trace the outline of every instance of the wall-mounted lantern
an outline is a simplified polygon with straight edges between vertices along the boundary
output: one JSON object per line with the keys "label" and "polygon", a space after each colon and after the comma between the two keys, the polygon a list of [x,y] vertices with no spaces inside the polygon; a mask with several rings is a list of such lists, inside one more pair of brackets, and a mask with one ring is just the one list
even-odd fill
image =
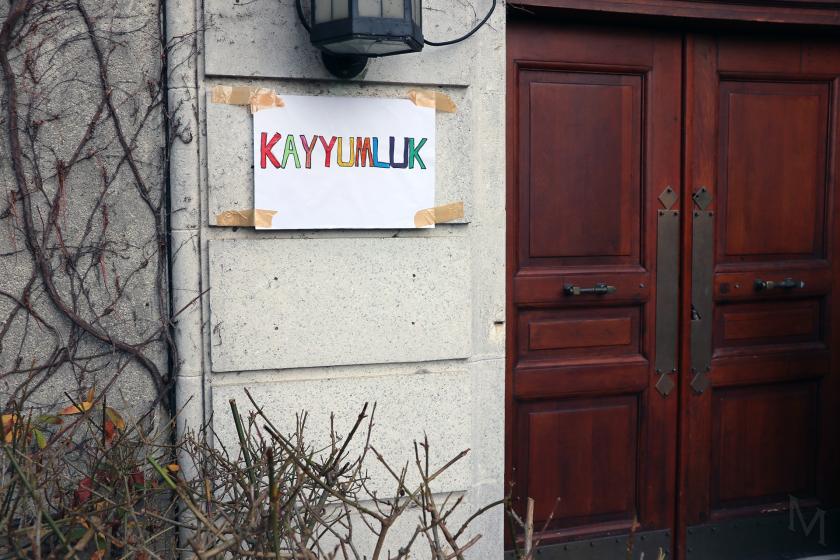
{"label": "wall-mounted lantern", "polygon": [[492,5],[486,16],[468,33],[454,40],[436,42],[424,40],[422,28],[422,0],[311,0],[311,23],[305,18],[300,0],[296,0],[297,11],[301,21],[309,33],[311,42],[322,51],[322,58],[327,69],[335,76],[346,79],[356,76],[365,68],[368,58],[394,55],[421,51],[424,45],[441,46],[460,42],[472,35],[488,20],[496,5],[496,0],[492,0]]}

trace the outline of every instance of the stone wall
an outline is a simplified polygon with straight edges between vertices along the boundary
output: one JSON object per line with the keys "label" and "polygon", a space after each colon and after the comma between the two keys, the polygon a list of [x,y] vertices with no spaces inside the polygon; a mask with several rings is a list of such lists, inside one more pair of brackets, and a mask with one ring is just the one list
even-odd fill
{"label": "stone wall", "polygon": [[[206,0],[194,10],[180,4],[170,20],[195,18],[204,31],[196,60],[185,60],[184,68],[194,68],[195,83],[182,71],[183,91],[176,95],[184,107],[194,107],[198,142],[193,149],[179,145],[173,155],[173,239],[179,252],[173,266],[175,298],[185,302],[206,292],[201,309],[191,309],[178,319],[182,354],[179,401],[188,408],[204,395],[203,409],[185,417],[210,419],[222,441],[234,441],[227,400],[243,401],[246,386],[281,426],[290,426],[297,411],[308,410],[313,431],[326,426],[331,412],[349,428],[365,400],[378,403],[374,445],[397,465],[413,457],[413,441],[427,433],[439,465],[467,447],[470,456],[439,481],[439,492],[465,493],[468,510],[502,497],[504,453],[504,275],[505,264],[504,158],[504,7],[499,5],[489,23],[467,41],[450,47],[427,47],[420,53],[373,60],[359,78],[344,82],[333,79],[324,68],[289,0]],[[436,204],[464,201],[465,218],[426,230],[259,231],[214,226],[219,212],[253,208],[251,117],[246,107],[209,103],[210,90],[216,85],[268,87],[284,94],[334,95],[403,98],[416,86],[444,91],[457,104],[457,112],[436,114],[438,152]],[[446,40],[467,31],[489,8],[489,2],[431,1],[424,8],[424,32],[430,40]],[[484,536],[469,557],[484,560],[502,557],[502,513],[496,509],[473,528]],[[193,118],[193,110],[184,110],[183,119]],[[392,544],[401,544],[398,530]]]}

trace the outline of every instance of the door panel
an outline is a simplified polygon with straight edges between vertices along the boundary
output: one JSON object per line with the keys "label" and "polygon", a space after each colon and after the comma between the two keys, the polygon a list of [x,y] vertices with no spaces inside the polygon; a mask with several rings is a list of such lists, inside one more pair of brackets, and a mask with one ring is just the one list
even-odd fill
{"label": "door panel", "polygon": [[[542,526],[554,510],[553,528],[570,527],[631,519],[637,507],[635,487],[637,450],[639,438],[637,422],[638,406],[636,398],[624,395],[619,397],[606,397],[534,402],[525,403],[520,410],[520,433],[527,434],[527,454],[523,453],[524,463],[518,468],[520,485],[528,485],[530,495],[535,501],[535,522]],[[592,489],[612,487],[612,492],[596,492]],[[562,505],[555,504],[560,498]]]}
{"label": "door panel", "polygon": [[804,351],[827,350],[824,342],[823,321],[824,307],[822,298],[809,298],[791,301],[779,302],[769,301],[746,303],[730,303],[717,307],[714,334],[714,345],[718,356],[754,354],[755,346],[763,347],[758,351],[791,349]]}
{"label": "door panel", "polygon": [[[679,206],[681,39],[677,35],[581,27],[563,27],[508,22],[509,147],[508,252],[508,479],[513,482],[516,507],[523,512],[527,496],[535,500],[535,526],[542,528],[551,515],[543,543],[608,533],[627,533],[637,518],[643,531],[671,528],[674,515],[677,394],[665,399],[654,387],[662,374],[655,372],[657,221],[661,210],[676,220]],[[667,207],[658,197],[671,185]],[[589,291],[600,284],[602,294]]]}
{"label": "door panel", "polygon": [[[710,475],[711,506],[712,512],[747,505],[785,502],[790,493],[800,496],[813,496],[815,492],[816,430],[817,386],[812,380],[794,383],[760,385],[756,387],[742,386],[715,389],[712,401],[712,469]],[[767,464],[778,465],[770,470]]]}
{"label": "door panel", "polygon": [[[715,246],[711,275],[712,306],[711,365],[709,372],[690,371],[692,342],[683,339],[685,381],[707,375],[710,387],[700,391],[691,383],[682,383],[681,489],[680,518],[683,528],[724,519],[750,517],[788,508],[792,496],[825,509],[838,502],[836,481],[838,425],[838,349],[836,292],[838,288],[837,155],[837,104],[840,64],[828,59],[831,53],[805,41],[770,41],[689,36],[686,45],[686,145],[684,198],[705,187],[710,201],[704,211],[713,215]],[[688,333],[704,320],[689,306],[702,285],[689,285],[684,292],[684,327]],[[683,226],[688,251],[694,242],[692,222],[702,211],[696,205]],[[684,261],[685,278],[697,280],[697,273]]]}
{"label": "door panel", "polygon": [[[720,139],[718,196],[719,200],[718,263],[823,259],[826,233],[826,156],[830,83],[797,83],[736,81],[734,76],[720,82]],[[780,227],[766,227],[775,223]]]}
{"label": "door panel", "polygon": [[585,363],[609,356],[643,358],[641,344],[641,308],[637,306],[604,308],[599,310],[583,309],[537,309],[525,310],[520,314],[519,343],[520,363],[551,365],[556,360]]}
{"label": "door panel", "polygon": [[[642,108],[642,76],[592,73],[551,72],[523,69],[519,75],[521,90],[529,95],[525,109],[528,113],[530,171],[527,178],[529,188],[522,193],[522,211],[529,219],[529,235],[522,235],[523,266],[639,265],[641,252],[640,225],[641,210],[640,185],[640,127]],[[597,228],[589,227],[593,218],[598,224]]]}

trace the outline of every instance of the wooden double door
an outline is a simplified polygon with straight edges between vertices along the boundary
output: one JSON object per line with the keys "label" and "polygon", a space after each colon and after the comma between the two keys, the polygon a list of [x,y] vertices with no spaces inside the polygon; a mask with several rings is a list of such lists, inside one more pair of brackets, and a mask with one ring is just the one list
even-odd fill
{"label": "wooden double door", "polygon": [[625,558],[608,550],[661,548],[672,558],[747,558],[789,549],[830,546],[837,515],[840,474],[840,160],[840,44],[805,37],[717,35],[577,26],[514,20],[508,26],[508,275],[507,474],[518,510],[524,514],[527,497],[534,499],[535,527],[544,544],[560,542],[570,558]]}

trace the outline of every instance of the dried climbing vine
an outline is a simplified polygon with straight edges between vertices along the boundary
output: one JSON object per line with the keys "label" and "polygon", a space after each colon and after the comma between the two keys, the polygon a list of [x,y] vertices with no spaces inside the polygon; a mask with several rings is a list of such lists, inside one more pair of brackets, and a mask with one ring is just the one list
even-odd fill
{"label": "dried climbing vine", "polygon": [[119,376],[145,372],[154,388],[150,409],[168,396],[178,358],[172,335],[172,320],[167,287],[168,248],[166,182],[169,140],[185,137],[166,105],[165,79],[167,54],[171,46],[163,43],[161,4],[157,2],[14,0],[7,7],[0,30],[0,69],[2,73],[2,160],[0,170],[4,188],[0,217],[0,264],[5,272],[0,279],[0,378],[5,382],[6,404],[29,401],[40,394],[61,395],[67,386],[97,386],[107,391]]}

